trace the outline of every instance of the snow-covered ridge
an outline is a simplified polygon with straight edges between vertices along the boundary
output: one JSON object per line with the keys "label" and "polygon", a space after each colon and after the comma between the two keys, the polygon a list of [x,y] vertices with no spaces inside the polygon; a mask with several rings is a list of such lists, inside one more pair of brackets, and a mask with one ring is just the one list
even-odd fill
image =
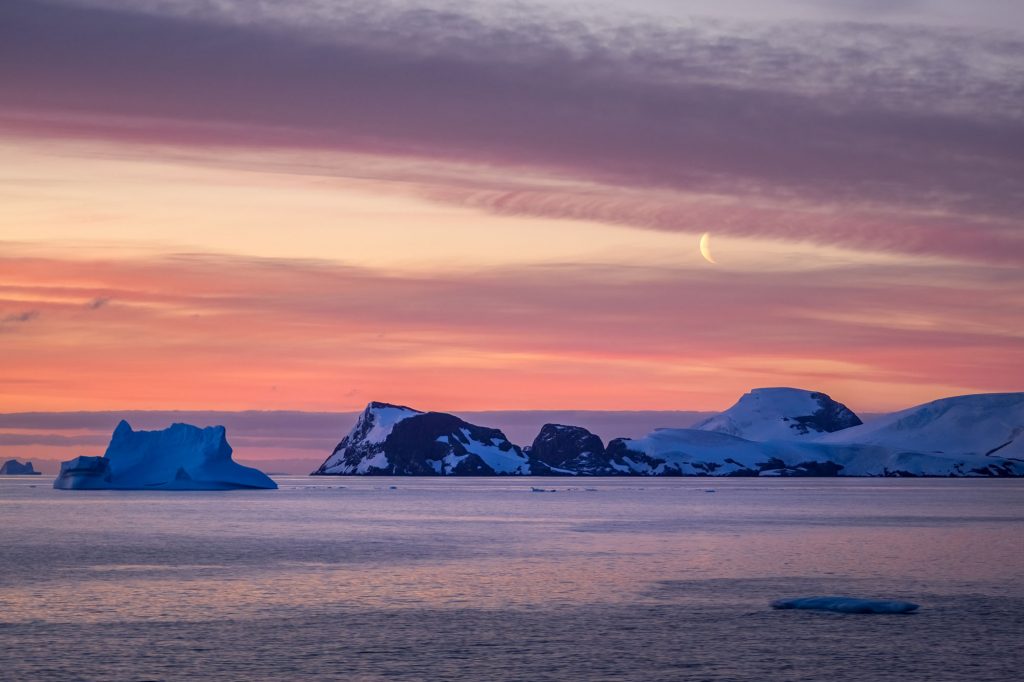
{"label": "snow-covered ridge", "polygon": [[689,429],[660,428],[642,438],[611,440],[605,448],[597,436],[580,427],[548,423],[525,451],[510,443],[499,430],[470,424],[450,414],[420,411],[384,403],[371,403],[353,428],[315,474],[470,475],[813,476],[1024,476],[1024,393],[964,396],[945,399],[879,418],[865,425],[845,406],[820,392],[789,388],[767,388],[747,392],[732,408]]}
{"label": "snow-covered ridge", "polygon": [[962,454],[987,455],[1024,460],[1024,393],[1004,393],[957,396],[941,399],[877,418],[869,423],[819,437],[818,441],[824,443],[857,443],[881,445],[891,448],[938,454]]}
{"label": "snow-covered ridge", "polygon": [[982,455],[921,453],[873,444],[829,444],[796,440],[755,442],[722,433],[687,429],[660,429],[641,439],[617,439],[608,444],[608,452],[614,467],[623,474],[655,476],[674,475],[754,476],[1024,476],[1024,462]]}
{"label": "snow-covered ridge", "polygon": [[175,424],[161,431],[135,431],[123,419],[116,428],[103,457],[82,456],[62,463],[60,472],[53,485],[59,489],[102,489],[219,490],[242,488],[277,488],[276,484],[259,470],[235,463],[224,426],[200,428],[186,424]]}
{"label": "snow-covered ridge", "polygon": [[825,393],[793,388],[757,388],[745,394],[730,408],[695,425],[694,429],[720,432],[750,440],[764,441],[774,440],[812,439],[823,433],[829,433],[860,425],[862,421],[849,408],[833,399]]}
{"label": "snow-covered ridge", "polygon": [[[383,403],[373,402],[366,409],[363,414],[362,424],[358,423],[356,429],[362,426],[365,430],[361,435],[362,440],[371,443],[383,443],[390,434],[396,424],[406,418],[422,413],[411,408]],[[354,437],[350,432],[349,436]]]}

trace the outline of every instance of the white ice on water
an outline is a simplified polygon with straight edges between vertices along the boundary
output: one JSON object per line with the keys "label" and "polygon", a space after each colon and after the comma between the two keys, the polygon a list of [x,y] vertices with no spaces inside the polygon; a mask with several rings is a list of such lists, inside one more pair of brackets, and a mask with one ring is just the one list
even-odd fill
{"label": "white ice on water", "polygon": [[791,609],[823,610],[844,613],[867,614],[898,614],[909,613],[917,610],[920,606],[912,602],[898,601],[874,600],[837,596],[820,596],[778,600],[772,603],[773,608],[782,610]]}

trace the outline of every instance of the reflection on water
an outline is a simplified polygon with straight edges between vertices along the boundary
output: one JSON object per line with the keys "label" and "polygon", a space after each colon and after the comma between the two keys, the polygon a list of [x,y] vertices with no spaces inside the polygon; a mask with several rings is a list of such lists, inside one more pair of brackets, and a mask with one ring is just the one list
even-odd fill
{"label": "reflection on water", "polygon": [[[0,669],[16,679],[184,679],[195,675],[225,679],[286,679],[297,676],[385,679],[847,679],[1011,679],[1020,661],[1018,634],[1024,630],[1024,480],[714,480],[714,494],[701,480],[336,479],[281,477],[281,490],[214,493],[59,491],[13,478],[0,478]],[[922,612],[905,618],[771,611],[772,599],[816,594],[905,599],[922,604]],[[532,493],[532,485],[558,492]]]}

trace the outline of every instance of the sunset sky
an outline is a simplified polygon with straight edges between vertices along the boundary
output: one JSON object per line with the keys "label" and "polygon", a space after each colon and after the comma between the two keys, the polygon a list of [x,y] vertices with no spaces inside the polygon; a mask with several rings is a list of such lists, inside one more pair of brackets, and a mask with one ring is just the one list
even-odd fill
{"label": "sunset sky", "polygon": [[[376,399],[435,409],[719,410],[753,387],[787,385],[825,391],[859,411],[891,410],[952,394],[1022,390],[1024,377],[1024,4],[1016,0],[879,0],[492,2],[273,0],[3,0],[0,4],[0,412],[144,409],[350,411]],[[702,258],[697,241],[707,231],[716,265]]]}

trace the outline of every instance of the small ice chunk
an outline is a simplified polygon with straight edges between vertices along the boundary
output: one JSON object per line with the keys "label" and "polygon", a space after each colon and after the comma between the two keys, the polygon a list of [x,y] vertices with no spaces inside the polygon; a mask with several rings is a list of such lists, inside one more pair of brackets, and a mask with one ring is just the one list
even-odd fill
{"label": "small ice chunk", "polygon": [[823,597],[809,597],[777,600],[770,605],[775,609],[805,609],[833,611],[843,613],[870,614],[890,614],[909,613],[918,609],[919,605],[910,602],[898,601],[872,600],[847,597],[831,596]]}

